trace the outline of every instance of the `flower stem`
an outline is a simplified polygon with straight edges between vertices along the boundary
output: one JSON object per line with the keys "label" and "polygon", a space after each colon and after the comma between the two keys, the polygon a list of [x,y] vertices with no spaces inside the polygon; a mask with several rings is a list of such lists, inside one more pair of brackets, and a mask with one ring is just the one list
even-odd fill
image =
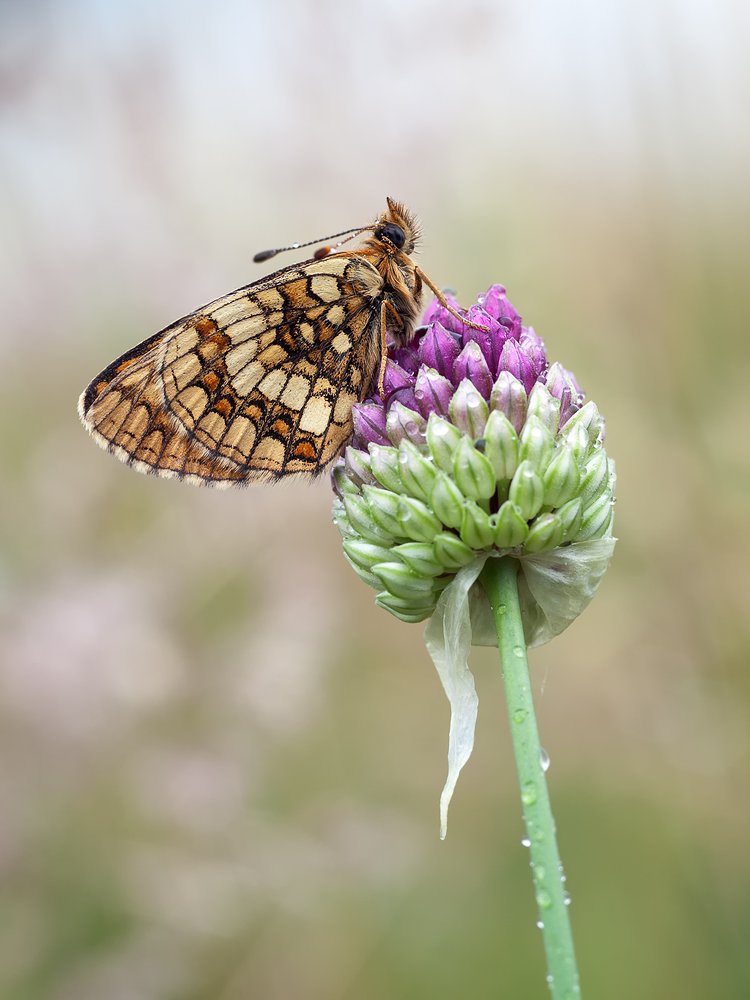
{"label": "flower stem", "polygon": [[580,1000],[581,995],[563,877],[545,775],[532,696],[517,586],[518,560],[507,557],[487,559],[480,580],[489,598],[496,627],[513,745],[521,793],[522,805],[534,875],[534,882],[548,968],[548,980],[553,1000]]}

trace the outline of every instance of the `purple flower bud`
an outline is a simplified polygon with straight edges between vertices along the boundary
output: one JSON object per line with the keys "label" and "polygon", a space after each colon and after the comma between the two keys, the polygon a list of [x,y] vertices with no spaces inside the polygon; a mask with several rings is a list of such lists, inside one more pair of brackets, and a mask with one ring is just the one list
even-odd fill
{"label": "purple flower bud", "polygon": [[472,341],[476,342],[480,347],[490,370],[497,371],[497,366],[504,342],[508,335],[508,330],[479,306],[472,306],[468,311],[468,319],[473,323],[485,327],[487,332],[466,326],[462,335],[463,346]]}
{"label": "purple flower bud", "polygon": [[[442,324],[446,330],[461,334],[463,331],[463,324],[458,320],[435,298],[425,312],[423,318],[423,323],[427,324],[436,322]],[[463,311],[453,294],[445,294],[445,298],[451,307],[460,315]]]}
{"label": "purple flower bud", "polygon": [[502,371],[508,371],[521,382],[528,394],[536,380],[537,374],[534,364],[531,359],[511,338],[505,342],[501,355],[497,375]]}
{"label": "purple flower bud", "polygon": [[569,388],[572,392],[574,396],[581,396],[582,392],[573,373],[562,367],[559,362],[555,362],[549,368],[547,373],[546,382],[547,387],[552,395],[561,400],[565,388]]}
{"label": "purple flower bud", "polygon": [[433,322],[419,343],[418,356],[421,363],[426,366],[434,369],[443,376],[451,378],[454,363],[460,351],[460,347],[453,336],[438,322]]}
{"label": "purple flower bud", "polygon": [[497,320],[509,320],[508,324],[503,324],[513,335],[517,340],[521,330],[521,318],[507,298],[504,286],[498,284],[492,286],[485,294],[478,297],[478,302],[484,311]]}
{"label": "purple flower bud", "polygon": [[547,387],[553,396],[560,400],[560,412],[559,427],[561,428],[580,408],[582,397],[582,392],[573,374],[562,367],[559,363],[555,362],[547,371],[546,380]]}
{"label": "purple flower bud", "polygon": [[354,432],[352,443],[356,448],[366,450],[369,444],[389,445],[391,441],[388,437],[386,425],[386,413],[383,404],[371,403],[355,404],[352,409]]}
{"label": "purple flower bud", "polygon": [[522,329],[519,344],[520,348],[531,358],[536,370],[537,376],[547,369],[547,364],[546,354],[544,341],[535,332],[532,327]]}
{"label": "purple flower bud", "polygon": [[452,383],[434,369],[427,367],[422,367],[417,374],[416,379],[415,395],[417,406],[422,414],[426,419],[432,411],[443,416],[447,416],[449,406],[454,390]]}
{"label": "purple flower bud", "polygon": [[420,363],[418,356],[414,348],[410,346],[402,346],[398,347],[389,345],[388,354],[389,359],[396,363],[402,369],[413,376],[417,373]]}
{"label": "purple flower bud", "polygon": [[384,391],[388,408],[397,400],[407,407],[416,409],[416,403],[414,392],[415,378],[396,363],[388,359],[386,366],[384,378]]}
{"label": "purple flower bud", "polygon": [[474,341],[469,341],[458,356],[453,366],[453,381],[456,386],[466,378],[471,381],[485,399],[489,399],[493,383],[493,379],[484,356],[479,345]]}

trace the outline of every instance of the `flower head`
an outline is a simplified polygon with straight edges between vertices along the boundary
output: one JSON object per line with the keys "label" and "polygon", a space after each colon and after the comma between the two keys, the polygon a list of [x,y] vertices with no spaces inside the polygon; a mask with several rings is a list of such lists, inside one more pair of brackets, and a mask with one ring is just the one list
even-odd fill
{"label": "flower head", "polygon": [[[343,537],[346,555],[361,579],[379,591],[376,603],[406,622],[416,622],[431,616],[441,593],[460,569],[482,555],[511,554],[519,558],[611,534],[614,470],[603,449],[604,423],[593,402],[583,405],[583,395],[573,375],[558,364],[548,365],[544,341],[522,322],[501,285],[494,285],[458,319],[436,299],[426,310],[422,324],[409,347],[390,347],[384,378],[384,400],[377,395],[354,407],[354,433],[350,447],[334,467],[335,519]],[[446,299],[457,313],[459,306],[449,294]]]}

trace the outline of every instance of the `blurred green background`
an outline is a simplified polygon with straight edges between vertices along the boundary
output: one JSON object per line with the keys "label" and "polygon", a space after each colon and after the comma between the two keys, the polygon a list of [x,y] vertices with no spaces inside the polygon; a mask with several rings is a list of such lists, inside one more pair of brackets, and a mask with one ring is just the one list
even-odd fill
{"label": "blurred green background", "polygon": [[547,992],[496,652],[478,648],[472,657],[481,701],[476,746],[454,796],[448,840],[438,841],[438,800],[446,772],[448,705],[422,642],[422,630],[380,612],[342,557],[326,482],[222,493],[137,475],[95,446],[78,423],[74,404],[89,380],[118,354],[197,306],[266,272],[250,262],[255,251],[369,222],[389,195],[405,200],[425,224],[422,266],[438,285],[453,285],[464,305],[495,281],[604,412],[619,476],[615,558],[594,604],[566,633],[530,657],[542,739],[553,761],[548,775],[568,879],[584,997],[612,1000],[746,1000],[750,995],[749,503],[750,131],[750,14],[742,2],[549,1],[299,0],[284,2],[141,0],[6,0],[0,6],[0,508],[0,997],[12,1000],[439,1000],[458,997],[542,1000]]}

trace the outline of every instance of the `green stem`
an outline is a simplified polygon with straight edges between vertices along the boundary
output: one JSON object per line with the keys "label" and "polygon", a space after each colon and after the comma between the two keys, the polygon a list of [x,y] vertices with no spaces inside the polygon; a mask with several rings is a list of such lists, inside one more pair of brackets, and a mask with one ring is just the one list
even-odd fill
{"label": "green stem", "polygon": [[553,1000],[580,1000],[581,995],[561,865],[545,776],[533,702],[517,588],[518,561],[510,557],[488,559],[480,577],[491,606],[497,631],[510,725],[533,871],[536,896],[548,968],[548,980]]}

